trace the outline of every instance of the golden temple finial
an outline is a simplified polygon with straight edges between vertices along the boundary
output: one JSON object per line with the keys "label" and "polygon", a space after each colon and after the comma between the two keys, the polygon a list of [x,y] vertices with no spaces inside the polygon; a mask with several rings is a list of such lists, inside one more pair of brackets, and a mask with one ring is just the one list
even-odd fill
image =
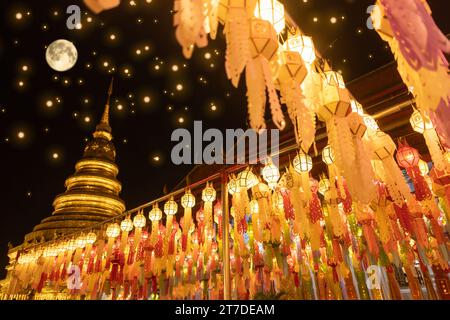
{"label": "golden temple finial", "polygon": [[113,89],[113,85],[114,77],[112,77],[108,91],[108,96],[104,111],[100,123],[103,124],[109,125],[109,117],[110,101]]}

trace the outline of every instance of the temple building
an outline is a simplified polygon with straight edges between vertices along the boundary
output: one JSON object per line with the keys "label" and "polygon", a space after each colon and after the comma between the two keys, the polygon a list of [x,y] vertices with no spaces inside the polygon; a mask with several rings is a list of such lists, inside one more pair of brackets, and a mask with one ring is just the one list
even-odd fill
{"label": "temple building", "polygon": [[[37,243],[51,240],[70,233],[95,226],[102,222],[120,214],[125,211],[125,204],[119,194],[123,185],[117,179],[118,167],[115,162],[116,150],[113,141],[112,130],[109,123],[109,104],[112,91],[112,82],[108,94],[108,99],[102,117],[93,134],[93,138],[87,143],[82,158],[75,164],[75,173],[67,178],[65,182],[66,191],[56,197],[53,203],[54,210],[52,215],[42,220],[33,230],[25,236],[23,244],[9,249],[8,254],[10,261],[15,261],[19,251]],[[2,287],[8,283],[9,273],[3,282]],[[6,267],[9,271],[12,265]]]}

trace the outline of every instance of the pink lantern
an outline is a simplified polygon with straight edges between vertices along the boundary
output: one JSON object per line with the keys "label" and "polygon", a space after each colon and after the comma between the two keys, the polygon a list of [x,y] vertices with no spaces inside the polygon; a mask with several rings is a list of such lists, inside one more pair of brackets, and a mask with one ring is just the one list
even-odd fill
{"label": "pink lantern", "polygon": [[116,7],[120,5],[120,0],[84,0],[85,5],[92,11],[96,14],[97,14],[105,10],[109,10]]}

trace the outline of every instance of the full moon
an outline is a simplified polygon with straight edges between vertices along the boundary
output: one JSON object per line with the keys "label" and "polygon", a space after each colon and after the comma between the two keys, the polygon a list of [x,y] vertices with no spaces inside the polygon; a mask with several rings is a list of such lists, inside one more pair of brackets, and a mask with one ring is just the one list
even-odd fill
{"label": "full moon", "polygon": [[46,51],[46,60],[49,66],[53,69],[57,71],[62,72],[66,71],[72,68],[76,63],[78,56],[77,50],[73,43],[67,40],[61,39],[56,40],[49,45]]}

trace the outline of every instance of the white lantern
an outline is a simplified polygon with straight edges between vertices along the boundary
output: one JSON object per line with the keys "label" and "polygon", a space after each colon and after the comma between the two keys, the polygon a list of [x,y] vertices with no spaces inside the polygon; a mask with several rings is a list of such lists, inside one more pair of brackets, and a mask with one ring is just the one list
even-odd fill
{"label": "white lantern", "polygon": [[86,237],[87,244],[91,245],[94,244],[97,239],[97,234],[93,232],[89,232]]}
{"label": "white lantern", "polygon": [[311,171],[313,166],[312,159],[310,156],[302,152],[301,152],[297,154],[298,155],[294,158],[293,163],[294,169],[299,173],[309,172]]}
{"label": "white lantern", "polygon": [[146,219],[142,212],[140,212],[134,217],[133,222],[135,228],[139,228],[140,229],[145,227],[146,223]]}
{"label": "white lantern", "polygon": [[203,188],[202,195],[202,200],[206,202],[212,202],[216,200],[216,192],[214,188],[210,185],[208,183],[204,190]]}
{"label": "white lantern", "polygon": [[189,189],[188,189],[181,199],[181,204],[183,207],[184,208],[193,208],[195,205],[195,198]]}
{"label": "white lantern", "polygon": [[290,32],[286,41],[283,46],[288,50],[296,51],[300,54],[304,62],[310,65],[315,61],[316,57],[315,53],[315,49],[313,41],[311,37],[306,36],[302,35],[298,30],[292,34]]}
{"label": "white lantern", "polygon": [[244,188],[249,189],[256,185],[258,181],[257,177],[248,169],[246,169],[238,174],[236,179],[238,188]]}
{"label": "white lantern", "polygon": [[149,213],[149,218],[152,222],[156,221],[160,221],[162,218],[162,212],[159,208],[157,204],[156,204]]}
{"label": "white lantern", "polygon": [[322,154],[322,159],[325,164],[330,165],[334,163],[335,162],[335,158],[332,150],[330,145],[328,145],[323,149]]}
{"label": "white lantern", "polygon": [[123,232],[130,232],[133,228],[133,221],[129,218],[131,217],[127,217],[121,222],[120,227]]}
{"label": "white lantern", "polygon": [[255,8],[254,13],[255,16],[263,20],[270,22],[274,27],[277,33],[281,33],[285,27],[285,18],[284,7],[281,3],[276,0],[259,0]]}
{"label": "white lantern", "polygon": [[173,196],[164,204],[164,211],[166,215],[172,215],[172,216],[176,214],[178,209],[178,206],[176,202],[174,201]]}
{"label": "white lantern", "polygon": [[[120,226],[116,223],[112,223],[107,227],[106,234],[109,238],[115,238],[119,236],[120,232]],[[70,244],[69,245],[70,247]]]}
{"label": "white lantern", "polygon": [[277,183],[280,177],[279,169],[270,161],[269,161],[262,170],[262,175],[264,179],[272,189],[273,188],[277,185]]}

